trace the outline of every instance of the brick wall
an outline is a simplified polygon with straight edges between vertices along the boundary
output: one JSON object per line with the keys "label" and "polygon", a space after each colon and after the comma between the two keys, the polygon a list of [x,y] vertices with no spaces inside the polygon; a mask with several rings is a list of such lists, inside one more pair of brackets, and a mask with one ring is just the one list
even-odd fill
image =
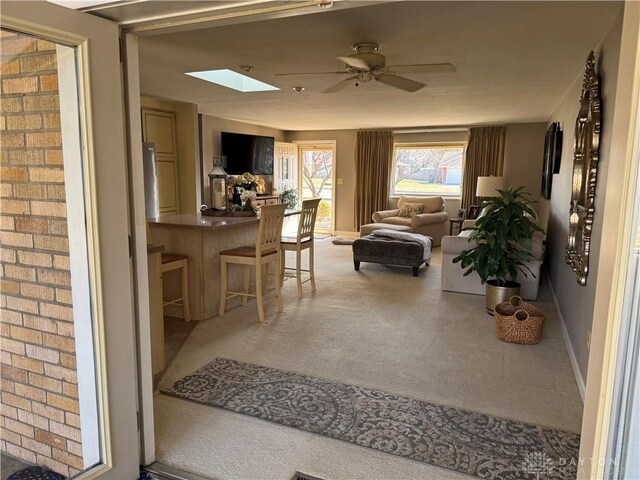
{"label": "brick wall", "polygon": [[1,450],[11,455],[47,467],[69,477],[83,468],[77,383],[71,284],[69,262],[63,163],[61,139],[56,53],[55,44],[2,30],[0,38],[2,60],[1,103],[0,232],[1,254],[0,303],[1,373],[2,383],[0,429]]}

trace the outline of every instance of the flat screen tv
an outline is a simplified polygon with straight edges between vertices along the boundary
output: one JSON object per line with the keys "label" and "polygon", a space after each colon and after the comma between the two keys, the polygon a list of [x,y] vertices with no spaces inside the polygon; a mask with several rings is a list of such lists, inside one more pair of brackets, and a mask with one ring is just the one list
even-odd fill
{"label": "flat screen tv", "polygon": [[226,157],[225,171],[231,175],[238,175],[248,172],[261,175],[273,175],[274,149],[274,138],[270,137],[226,132],[221,132],[221,154]]}

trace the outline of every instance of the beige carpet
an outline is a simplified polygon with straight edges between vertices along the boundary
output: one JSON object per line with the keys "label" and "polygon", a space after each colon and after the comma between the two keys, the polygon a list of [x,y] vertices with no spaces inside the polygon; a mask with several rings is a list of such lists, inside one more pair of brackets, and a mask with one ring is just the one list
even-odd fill
{"label": "beige carpet", "polygon": [[[273,304],[268,304],[266,324],[258,324],[255,303],[233,309],[223,316],[199,323],[162,379],[161,386],[169,385],[219,356],[390,392],[432,402],[576,432],[580,432],[582,406],[548,288],[543,286],[538,304],[549,315],[542,343],[533,347],[502,343],[494,337],[492,319],[483,313],[483,297],[440,292],[440,250],[435,248],[431,267],[421,268],[419,278],[412,277],[409,269],[362,264],[360,273],[353,270],[350,246],[336,246],[325,240],[317,243],[316,255],[318,292],[312,296],[306,283],[304,299],[297,300],[294,280],[285,282],[285,312],[277,315]],[[158,394],[155,399],[157,461],[212,478],[227,479],[289,479],[296,470],[328,479],[468,478],[464,475],[253,418]]]}

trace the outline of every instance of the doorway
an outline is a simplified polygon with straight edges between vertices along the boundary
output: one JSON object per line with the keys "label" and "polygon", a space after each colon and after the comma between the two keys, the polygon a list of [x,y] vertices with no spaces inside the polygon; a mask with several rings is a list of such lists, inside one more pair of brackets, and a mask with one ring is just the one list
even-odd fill
{"label": "doorway", "polygon": [[300,201],[315,198],[321,198],[315,226],[315,231],[320,234],[333,235],[335,228],[335,171],[334,167],[335,161],[335,143],[315,143],[299,143],[299,180]]}

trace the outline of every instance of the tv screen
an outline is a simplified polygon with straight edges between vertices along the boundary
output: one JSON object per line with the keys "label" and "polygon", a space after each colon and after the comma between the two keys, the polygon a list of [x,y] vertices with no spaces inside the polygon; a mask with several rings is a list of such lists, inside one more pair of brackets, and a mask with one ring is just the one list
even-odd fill
{"label": "tv screen", "polygon": [[221,132],[221,154],[226,157],[225,171],[231,175],[238,175],[248,172],[261,175],[273,175],[274,147],[274,138],[270,137],[226,132]]}

